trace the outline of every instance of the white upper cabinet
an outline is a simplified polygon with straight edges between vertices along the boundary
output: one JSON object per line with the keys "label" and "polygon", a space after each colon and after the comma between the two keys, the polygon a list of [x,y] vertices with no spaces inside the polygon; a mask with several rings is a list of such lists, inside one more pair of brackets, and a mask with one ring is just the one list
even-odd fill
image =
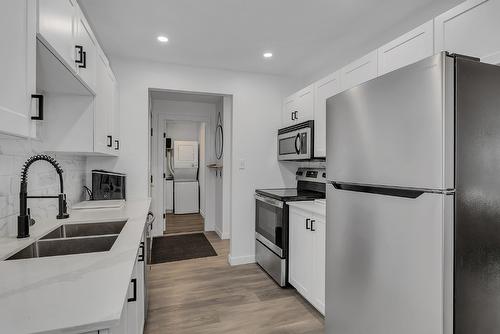
{"label": "white upper cabinet", "polygon": [[313,119],[314,113],[314,89],[313,85],[310,85],[296,93],[297,97],[297,111],[295,115],[295,122],[299,123]]}
{"label": "white upper cabinet", "polygon": [[465,2],[458,6],[439,16],[435,20],[435,48],[436,52],[443,51],[447,51],[481,58],[482,61],[496,64],[500,63],[500,0],[471,0]]}
{"label": "white upper cabinet", "polygon": [[75,56],[76,72],[85,83],[93,90],[95,90],[96,82],[96,72],[97,44],[88,24],[82,13],[81,15],[77,15],[75,41]]}
{"label": "white upper cabinet", "polygon": [[353,87],[363,83],[377,77],[378,73],[378,54],[377,50],[376,50],[360,58],[346,66],[341,69],[341,79],[342,90],[346,90]]}
{"label": "white upper cabinet", "polygon": [[0,79],[0,132],[18,136],[30,137],[31,119],[31,107],[34,103],[30,95],[35,93],[36,36],[36,12],[33,6],[33,2],[29,0],[6,0],[1,2],[0,17],[0,59],[0,71],[2,79]]}
{"label": "white upper cabinet", "polygon": [[99,153],[109,153],[112,147],[111,129],[112,123],[111,117],[113,106],[113,80],[108,70],[107,62],[104,55],[100,54],[97,60],[97,72],[96,91],[94,117],[94,150]]}
{"label": "white upper cabinet", "polygon": [[282,119],[282,123],[284,127],[310,120],[312,120],[314,116],[314,86],[310,85],[290,96],[284,99],[283,106]]}
{"label": "white upper cabinet", "polygon": [[382,75],[389,72],[418,61],[434,54],[434,34],[433,19],[403,35],[378,49],[378,75]]}
{"label": "white upper cabinet", "polygon": [[314,127],[314,157],[326,157],[326,100],[335,95],[341,91],[340,76],[340,72],[336,72],[318,81],[314,85],[315,96],[314,109],[314,118],[315,122]]}
{"label": "white upper cabinet", "polygon": [[38,0],[38,29],[39,37],[43,40],[45,45],[55,51],[68,67],[75,70],[75,46],[74,42],[75,28],[76,2],[72,0]]}
{"label": "white upper cabinet", "polygon": [[293,124],[295,120],[294,113],[297,109],[296,102],[297,104],[297,98],[295,94],[284,99],[283,105],[282,116],[282,125],[285,127],[289,126]]}

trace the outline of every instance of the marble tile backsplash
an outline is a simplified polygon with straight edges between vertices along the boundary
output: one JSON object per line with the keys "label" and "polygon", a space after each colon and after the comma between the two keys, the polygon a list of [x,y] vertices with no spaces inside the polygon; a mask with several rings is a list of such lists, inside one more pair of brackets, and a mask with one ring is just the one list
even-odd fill
{"label": "marble tile backsplash", "polygon": [[[15,236],[17,232],[17,216],[19,212],[19,190],[21,169],[25,161],[34,154],[41,153],[42,143],[36,140],[23,139],[5,136],[0,136],[0,236]],[[85,183],[86,173],[86,157],[69,155],[49,154],[59,162],[63,170],[64,190],[67,196],[69,206],[84,199],[83,187]],[[31,166],[28,175],[28,194],[33,195],[55,195],[59,193],[59,180],[54,168],[49,164],[43,161],[38,161]],[[53,199],[29,199],[28,205],[31,209],[32,217],[36,220],[42,221],[48,218],[55,218],[57,211],[57,201]]]}

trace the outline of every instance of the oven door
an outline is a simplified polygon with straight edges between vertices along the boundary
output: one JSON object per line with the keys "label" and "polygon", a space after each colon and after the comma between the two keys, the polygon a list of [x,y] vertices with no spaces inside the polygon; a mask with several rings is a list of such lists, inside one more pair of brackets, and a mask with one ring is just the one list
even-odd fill
{"label": "oven door", "polygon": [[285,256],[284,248],[285,238],[284,220],[285,218],[284,202],[257,194],[255,195],[256,203],[256,239],[258,240],[278,256],[282,258]]}
{"label": "oven door", "polygon": [[278,160],[304,160],[311,159],[312,149],[311,151],[312,143],[311,132],[311,128],[303,128],[301,129],[284,133],[278,135]]}

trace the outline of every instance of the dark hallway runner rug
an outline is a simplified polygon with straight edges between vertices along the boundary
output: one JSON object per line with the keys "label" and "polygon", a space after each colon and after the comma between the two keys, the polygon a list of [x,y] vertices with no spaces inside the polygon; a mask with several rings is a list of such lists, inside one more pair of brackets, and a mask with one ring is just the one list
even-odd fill
{"label": "dark hallway runner rug", "polygon": [[157,264],[167,262],[171,262],[213,256],[217,256],[216,252],[203,233],[197,233],[193,234],[187,234],[179,235],[154,237],[153,242],[151,256],[151,264]]}

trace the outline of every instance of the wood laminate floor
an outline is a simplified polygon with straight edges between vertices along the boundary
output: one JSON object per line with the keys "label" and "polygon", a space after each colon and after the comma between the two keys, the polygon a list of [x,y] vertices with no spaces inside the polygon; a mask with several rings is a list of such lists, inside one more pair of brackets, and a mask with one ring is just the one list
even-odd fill
{"label": "wood laminate floor", "polygon": [[149,274],[149,309],[145,332],[147,334],[171,333],[180,334],[213,334],[234,333],[238,334],[273,333],[324,333],[324,321],[322,316],[293,289],[283,289],[278,286],[255,264],[242,265],[231,267],[227,262],[229,240],[220,240],[216,233],[207,231],[206,235],[219,256],[152,265]]}
{"label": "wood laminate floor", "polygon": [[178,234],[183,233],[204,232],[204,218],[199,214],[184,214],[180,215],[168,214],[166,216],[166,229],[165,234]]}

